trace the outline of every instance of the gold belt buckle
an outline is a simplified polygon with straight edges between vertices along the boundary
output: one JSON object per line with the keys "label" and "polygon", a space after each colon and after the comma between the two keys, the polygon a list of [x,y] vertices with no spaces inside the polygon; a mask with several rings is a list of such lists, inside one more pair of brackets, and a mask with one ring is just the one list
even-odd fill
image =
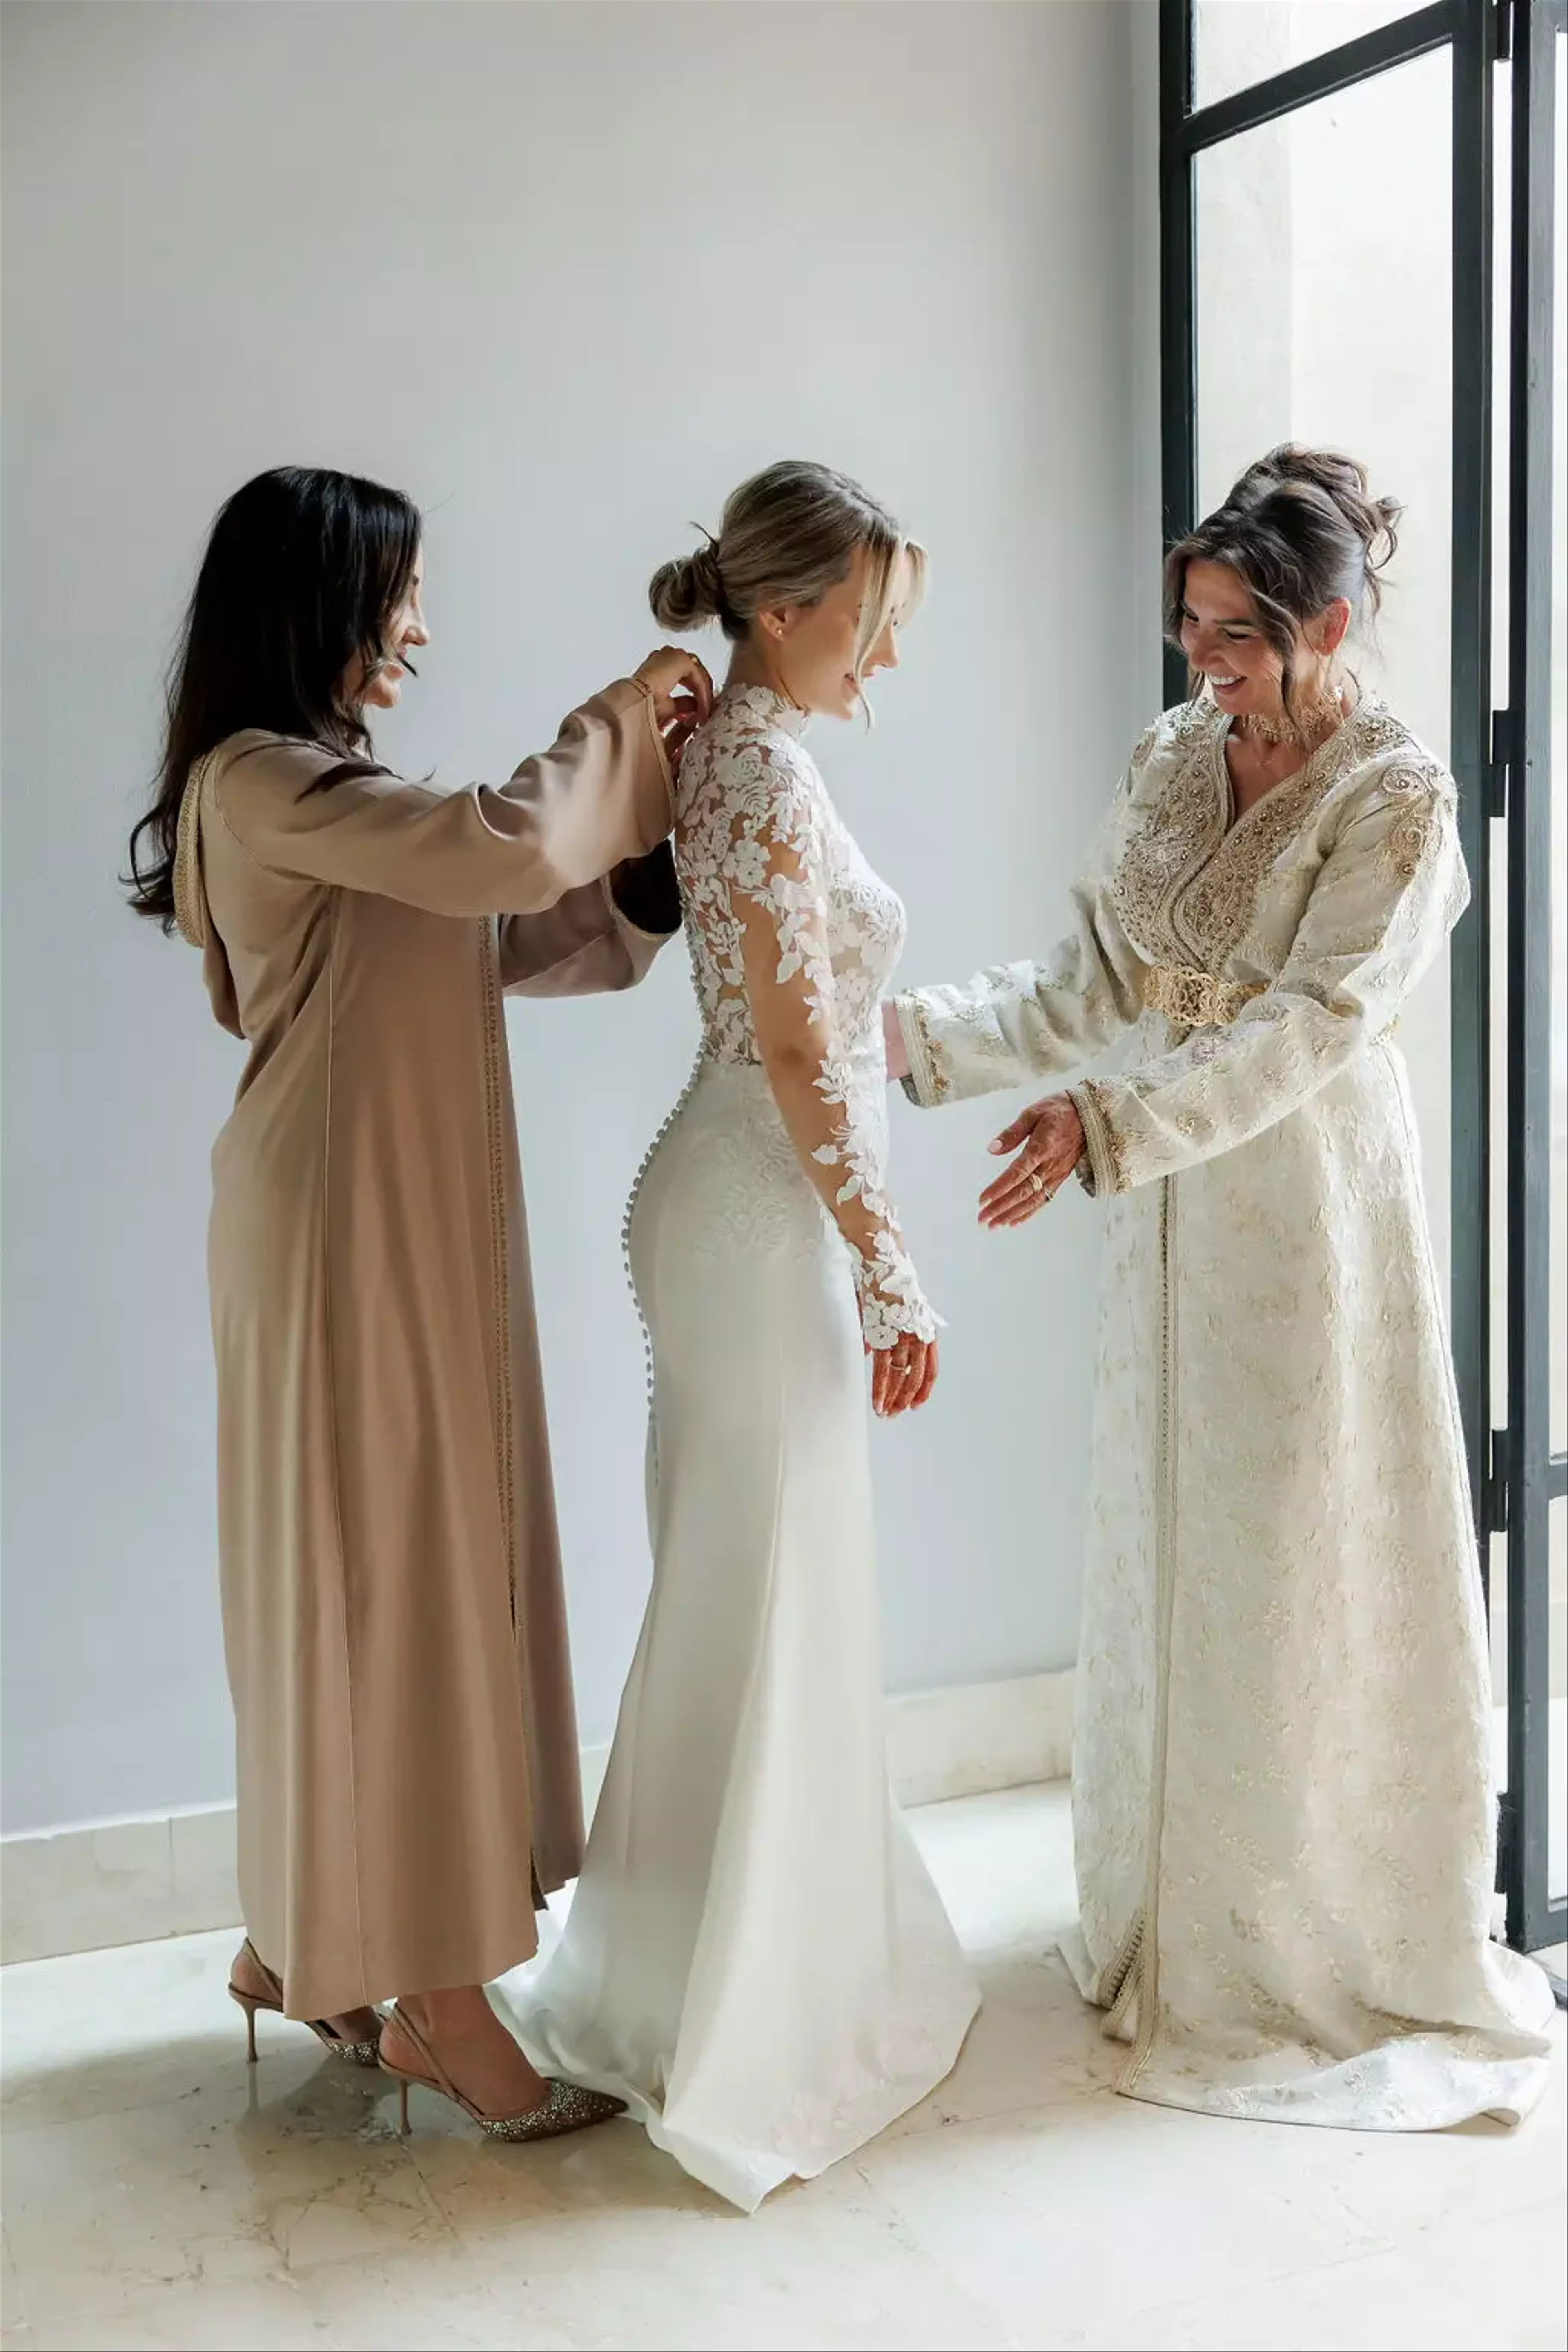
{"label": "gold belt buckle", "polygon": [[1263,992],[1260,985],[1226,981],[1219,975],[1191,967],[1150,967],[1145,970],[1142,986],[1143,1003],[1148,1009],[1160,1013],[1176,1025],[1189,1028],[1230,1025],[1251,999]]}

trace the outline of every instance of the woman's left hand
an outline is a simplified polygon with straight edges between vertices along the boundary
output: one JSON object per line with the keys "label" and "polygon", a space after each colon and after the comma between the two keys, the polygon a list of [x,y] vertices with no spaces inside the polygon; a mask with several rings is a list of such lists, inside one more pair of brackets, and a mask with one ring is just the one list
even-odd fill
{"label": "woman's left hand", "polygon": [[1057,1094],[1030,1106],[989,1147],[994,1153],[1017,1152],[1011,1165],[980,1197],[980,1222],[990,1230],[1021,1224],[1034,1215],[1073,1172],[1087,1146],[1078,1110],[1069,1095]]}

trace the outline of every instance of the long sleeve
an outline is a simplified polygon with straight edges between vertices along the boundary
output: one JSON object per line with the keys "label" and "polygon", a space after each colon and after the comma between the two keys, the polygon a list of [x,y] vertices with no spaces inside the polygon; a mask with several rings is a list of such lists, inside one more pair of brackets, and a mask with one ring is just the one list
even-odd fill
{"label": "long sleeve", "polygon": [[1439,950],[1468,898],[1450,782],[1431,769],[1394,768],[1374,777],[1351,805],[1316,880],[1285,961],[1272,984],[1251,999],[1229,1026],[1194,1030],[1182,1044],[1128,1075],[1086,1080],[1070,1089],[1085,1127],[1092,1191],[1120,1192],[1203,1161],[1246,1142],[1300,1107],[1388,1028],[1406,995]]}
{"label": "long sleeve", "polygon": [[773,756],[763,823],[744,810],[734,819],[715,864],[724,896],[730,960],[725,986],[743,989],[759,1055],[802,1166],[825,1202],[851,1253],[866,1339],[873,1349],[889,1349],[904,1334],[933,1338],[939,1323],[921,1293],[885,1190],[879,1145],[861,1109],[837,1020],[819,806],[809,782]]}
{"label": "long sleeve", "polygon": [[556,905],[569,891],[596,881],[624,860],[646,855],[668,834],[672,819],[670,777],[649,694],[635,679],[616,685],[569,716],[551,750],[523,761],[508,783],[445,793],[383,773],[348,776],[326,787],[320,781],[338,762],[321,747],[263,737],[239,750],[214,778],[214,803],[219,819],[253,863],[276,873],[394,898],[429,912],[457,916],[534,914]]}
{"label": "long sleeve", "polygon": [[658,950],[680,927],[679,896],[666,847],[648,859],[619,867],[613,875],[566,894],[555,906],[539,914],[505,916],[499,926],[501,983],[508,993],[536,998],[619,992],[642,981]]}
{"label": "long sleeve", "polygon": [[938,986],[900,994],[894,1001],[910,1067],[906,1091],[921,1106],[942,1105],[1020,1086],[1079,1065],[1102,1050],[1141,1015],[1142,963],[1116,911],[1108,885],[1121,822],[1146,748],[1142,746],[1117,794],[1091,867],[1070,893],[1073,926],[1047,960],[986,968],[963,987]]}

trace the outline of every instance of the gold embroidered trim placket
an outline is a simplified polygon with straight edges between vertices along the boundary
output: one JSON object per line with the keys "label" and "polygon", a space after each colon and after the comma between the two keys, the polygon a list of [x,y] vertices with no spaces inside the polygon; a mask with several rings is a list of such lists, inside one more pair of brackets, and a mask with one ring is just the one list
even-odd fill
{"label": "gold embroidered trim placket", "polygon": [[951,1094],[951,1085],[942,1063],[940,1052],[931,1032],[926,1008],[918,996],[912,995],[897,999],[897,1010],[910,1063],[917,1098],[928,1107],[942,1103]]}

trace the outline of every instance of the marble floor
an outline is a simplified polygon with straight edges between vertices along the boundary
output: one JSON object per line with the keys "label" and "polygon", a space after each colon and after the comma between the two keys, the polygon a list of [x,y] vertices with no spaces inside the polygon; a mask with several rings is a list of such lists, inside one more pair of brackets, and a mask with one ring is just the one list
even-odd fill
{"label": "marble floor", "polygon": [[531,2150],[488,2143],[447,2105],[416,2095],[416,2134],[401,2142],[389,2085],[326,2060],[300,2029],[261,2020],[261,2064],[246,2068],[242,2021],[224,1994],[231,1933],[16,1966],[4,1978],[5,2352],[47,2347],[292,2352],[292,2347],[1221,2347],[1542,2351],[1564,2346],[1565,2096],[1561,2062],[1546,2105],[1513,2135],[1483,2123],[1439,2137],[1352,2136],[1182,2116],[1118,2098],[1109,2087],[1115,2061],[1048,1948],[1072,1901],[1065,1793],[1043,1788],[930,1807],[912,1818],[984,1979],[986,2005],[953,2077],[885,2137],[817,2182],[782,2190],[752,2220],[731,2213],[622,2123]]}

